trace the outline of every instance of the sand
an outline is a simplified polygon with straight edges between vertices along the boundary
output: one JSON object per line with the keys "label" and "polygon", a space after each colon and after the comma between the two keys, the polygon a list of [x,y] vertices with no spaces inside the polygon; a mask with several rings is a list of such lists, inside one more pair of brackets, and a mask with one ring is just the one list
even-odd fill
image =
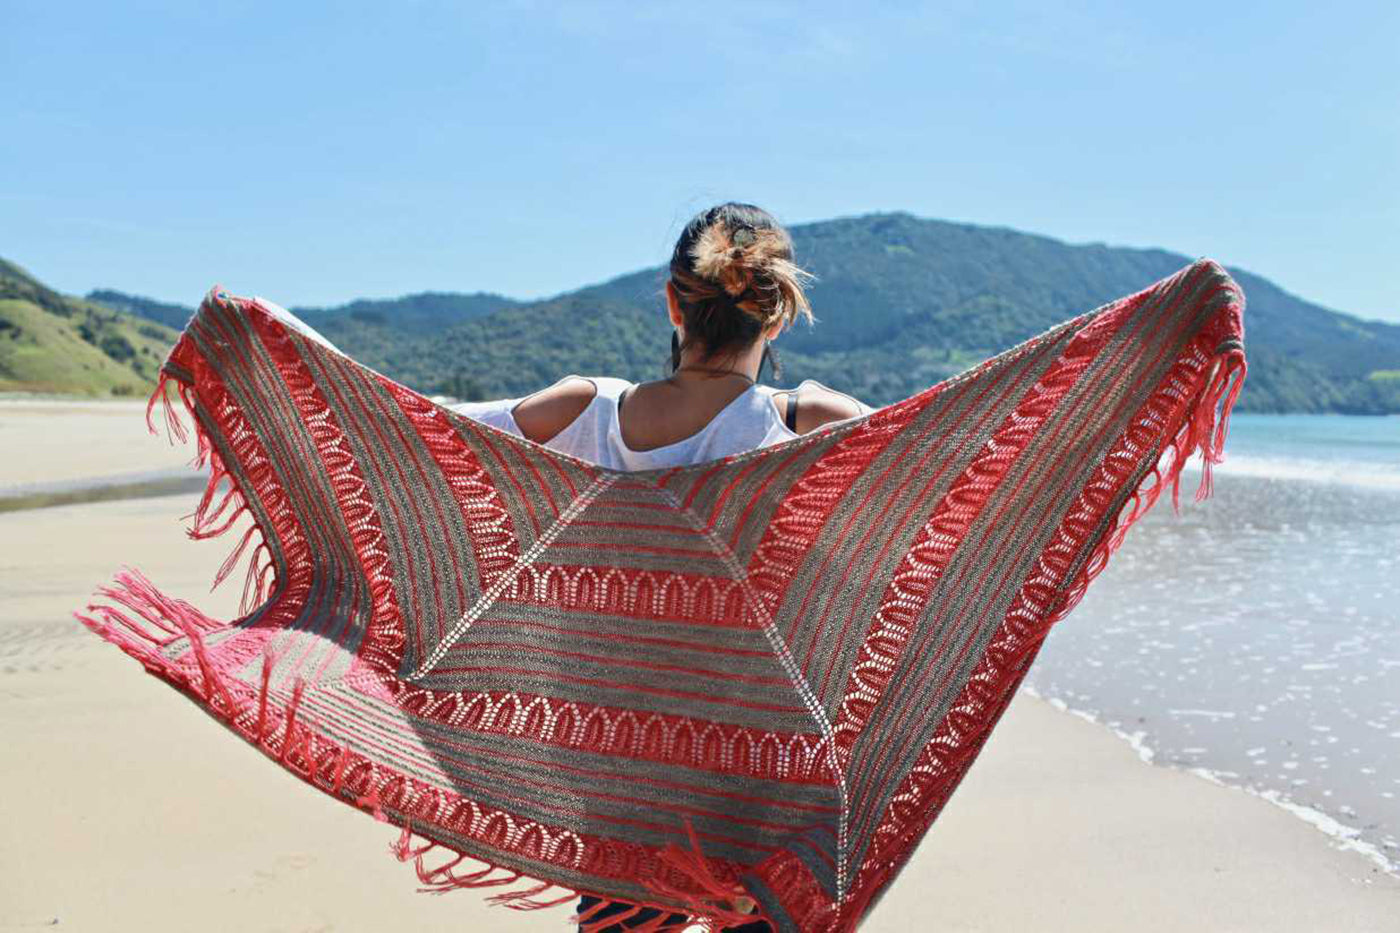
{"label": "sand", "polygon": [[0,399],[0,491],[18,485],[45,484],[91,477],[141,473],[185,466],[195,454],[193,444],[170,443],[165,436],[160,404],[152,412],[152,421],[161,432],[159,436],[148,434],[144,421],[145,402],[133,400],[108,401],[94,400],[55,401],[7,397]]}
{"label": "sand", "polygon": [[[212,595],[207,586],[231,541],[188,542],[180,518],[194,508],[194,495],[82,504],[0,514],[0,826],[0,930],[48,928],[103,931],[568,931],[565,909],[523,914],[485,905],[481,893],[418,894],[412,870],[387,853],[396,831],[310,788],[280,769],[70,617],[124,562],[141,568],[162,588],[224,618],[233,613],[241,580],[237,573]],[[1268,801],[1139,759],[1130,746],[1106,730],[1022,692],[901,876],[862,927],[872,933],[903,931],[1376,931],[1400,929],[1400,882]],[[0,405],[0,487],[54,477],[99,476],[183,463],[192,451],[146,435],[135,406]],[[40,417],[49,406],[66,411],[59,420]],[[111,443],[82,445],[98,435]]]}

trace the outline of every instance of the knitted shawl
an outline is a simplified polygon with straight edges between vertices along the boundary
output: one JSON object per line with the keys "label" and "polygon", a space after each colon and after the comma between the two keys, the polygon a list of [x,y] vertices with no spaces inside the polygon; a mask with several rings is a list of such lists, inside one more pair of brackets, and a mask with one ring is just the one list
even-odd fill
{"label": "knitted shawl", "polygon": [[[222,580],[254,539],[239,618],[213,619],[126,566],[77,617],[305,783],[397,827],[395,850],[428,889],[492,888],[492,902],[524,910],[565,904],[584,894],[646,907],[686,912],[711,929],[765,919],[778,931],[852,931],[899,873],[985,743],[1052,626],[1075,606],[1131,526],[1169,484],[1177,511],[1182,464],[1201,451],[1203,500],[1245,372],[1242,290],[1221,265],[1204,257],[1142,290],[1076,316],[906,400],[770,447],[689,467],[616,473],[468,419],[299,331],[255,300],[212,288],[170,352],[145,415],[162,399],[168,433],[187,438],[170,394],[193,416],[198,465],[211,471],[189,535],[209,538],[251,519],[215,580]],[[579,917],[589,931],[623,920],[594,910]]]}

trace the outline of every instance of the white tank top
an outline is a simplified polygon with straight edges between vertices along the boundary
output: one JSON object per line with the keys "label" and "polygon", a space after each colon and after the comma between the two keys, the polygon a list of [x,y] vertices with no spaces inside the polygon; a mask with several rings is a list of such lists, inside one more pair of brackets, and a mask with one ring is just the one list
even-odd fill
{"label": "white tank top", "polygon": [[[751,386],[727,405],[703,429],[677,442],[644,451],[631,450],[623,440],[619,418],[618,397],[634,383],[611,377],[585,377],[596,386],[596,394],[582,413],[544,446],[614,470],[635,471],[681,466],[708,461],[790,440],[800,436],[786,427],[773,396],[786,391],[760,384]],[[446,406],[451,410],[519,436],[523,436],[511,413],[521,398],[462,403]],[[872,410],[857,400],[852,399],[862,415]],[[806,380],[800,385],[826,388],[814,380]]]}
{"label": "white tank top", "polygon": [[[634,383],[611,377],[585,377],[596,386],[596,394],[584,411],[544,446],[608,468],[627,472],[687,465],[717,459],[789,440],[800,436],[786,427],[772,396],[782,391],[762,384],[753,385],[734,399],[701,430],[675,443],[644,451],[631,450],[623,441],[619,419],[618,397]],[[511,411],[524,397],[481,402],[458,403],[446,407],[473,419],[522,437]],[[338,353],[342,351],[291,312],[266,299],[254,297],[277,318]],[[851,396],[843,396],[854,402],[861,416],[873,410]],[[798,388],[809,385],[832,391],[814,380],[805,380]]]}
{"label": "white tank top", "polygon": [[[546,447],[613,469],[654,469],[697,464],[793,439],[799,435],[785,425],[772,395],[785,390],[758,383],[740,393],[692,436],[648,450],[634,450],[622,442],[622,426],[617,419],[617,396],[634,383],[607,375],[585,376],[598,390],[582,413],[545,443]],[[447,408],[520,437],[525,437],[510,411],[528,395],[485,402],[459,402]],[[341,350],[295,314],[264,297],[254,297],[280,320],[340,354]],[[873,411],[870,405],[842,392],[835,392],[853,401],[860,412],[855,418]],[[814,385],[833,391],[815,380],[802,380],[797,386]]]}

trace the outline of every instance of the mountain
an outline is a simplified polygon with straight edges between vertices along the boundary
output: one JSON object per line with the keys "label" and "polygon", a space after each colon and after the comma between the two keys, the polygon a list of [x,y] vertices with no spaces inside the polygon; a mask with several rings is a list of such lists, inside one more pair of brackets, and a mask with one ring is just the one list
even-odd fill
{"label": "mountain", "polygon": [[[1157,281],[1197,258],[1155,249],[1076,245],[1015,230],[918,218],[906,213],[880,213],[791,226],[798,261],[818,277],[809,291],[819,324],[790,331],[777,341],[786,386],[811,377],[880,405],[905,397],[1065,320]],[[458,394],[491,397],[525,394],[571,372],[616,374],[631,379],[654,378],[662,372],[668,352],[668,327],[662,307],[666,268],[656,267],[448,327],[427,339],[399,338],[391,332],[350,333],[329,322],[318,328],[351,355],[380,363],[401,382]],[[1400,325],[1364,320],[1309,303],[1242,269],[1226,266],[1247,294],[1246,337],[1252,367],[1238,403],[1241,411],[1400,413]]]}
{"label": "mountain", "polygon": [[362,299],[329,308],[292,307],[292,311],[315,328],[325,325],[347,328],[354,322],[370,326],[388,326],[399,332],[431,336],[446,326],[486,316],[498,311],[521,306],[522,302],[496,294],[482,292],[466,294],[458,293],[424,292],[393,299]]}
{"label": "mountain", "polygon": [[[809,292],[819,323],[786,333],[778,342],[785,386],[812,377],[878,405],[905,397],[1072,317],[1151,284],[1197,258],[1162,250],[1073,244],[1005,228],[938,221],[896,211],[790,226],[799,263],[817,276]],[[296,312],[346,352],[407,385],[466,398],[523,395],[572,372],[648,379],[662,374],[668,353],[668,327],[662,305],[666,268],[656,266],[539,301],[521,302],[493,295],[421,295]],[[1238,409],[1260,412],[1400,413],[1400,325],[1365,320],[1312,304],[1247,271],[1226,265],[1247,294],[1246,337],[1251,366]],[[122,296],[133,311],[145,300]],[[183,308],[164,317],[188,317],[193,309]]]}
{"label": "mountain", "polygon": [[91,290],[86,296],[87,301],[97,303],[133,315],[164,324],[178,331],[184,327],[193,313],[193,308],[132,295],[109,289]]}
{"label": "mountain", "polygon": [[[290,309],[318,331],[324,324],[348,333],[361,324],[370,331],[384,326],[401,334],[430,335],[447,326],[523,304],[516,300],[492,293],[458,293],[424,292],[389,300],[361,299],[334,307],[294,307]],[[88,292],[87,300],[182,329],[193,313],[193,307],[167,303],[110,289],[100,289]]]}
{"label": "mountain", "polygon": [[0,391],[146,397],[153,388],[157,370],[177,336],[175,329],[92,302],[64,296],[41,284],[20,267],[0,259]]}

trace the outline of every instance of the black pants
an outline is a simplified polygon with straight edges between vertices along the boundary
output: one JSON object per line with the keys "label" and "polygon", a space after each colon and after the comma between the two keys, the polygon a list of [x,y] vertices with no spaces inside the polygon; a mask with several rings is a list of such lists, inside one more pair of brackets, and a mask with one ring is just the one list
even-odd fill
{"label": "black pants", "polygon": [[[625,930],[646,922],[660,915],[662,910],[650,907],[644,907],[631,916],[611,926],[604,928],[603,933],[625,933]],[[724,927],[724,933],[772,933],[772,927],[763,919],[735,927]],[[632,908],[632,904],[614,901],[604,907],[591,917],[589,921],[622,913]],[[686,913],[672,913],[666,922],[674,924],[676,932],[684,929],[689,918]],[[600,902],[600,899],[589,895],[582,895],[578,907],[578,912],[582,913]]]}

